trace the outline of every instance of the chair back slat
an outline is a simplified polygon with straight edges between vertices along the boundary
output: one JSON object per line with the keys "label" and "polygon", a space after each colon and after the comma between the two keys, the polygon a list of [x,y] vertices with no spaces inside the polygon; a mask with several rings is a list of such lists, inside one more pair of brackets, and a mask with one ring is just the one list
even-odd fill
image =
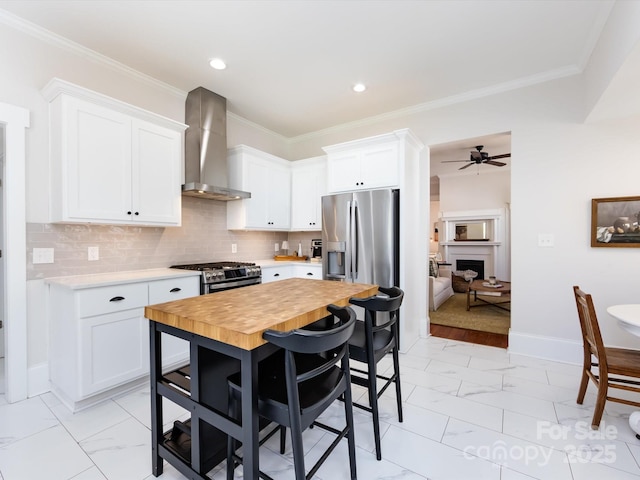
{"label": "chair back slat", "polygon": [[606,362],[605,347],[602,338],[591,294],[584,293],[579,287],[574,286],[574,292],[583,339],[583,342],[585,351],[596,357],[600,363],[601,369],[606,367]]}

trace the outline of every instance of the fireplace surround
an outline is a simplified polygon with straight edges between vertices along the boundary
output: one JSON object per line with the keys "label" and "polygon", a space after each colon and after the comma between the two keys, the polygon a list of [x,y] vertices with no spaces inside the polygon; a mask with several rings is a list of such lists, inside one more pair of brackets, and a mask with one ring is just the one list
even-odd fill
{"label": "fireplace surround", "polygon": [[[439,227],[440,236],[439,249],[446,262],[451,264],[455,270],[473,270],[478,272],[478,279],[494,276],[504,281],[510,281],[509,211],[507,207],[498,209],[445,212],[440,212]],[[484,239],[456,239],[456,226],[481,224],[485,229]]]}

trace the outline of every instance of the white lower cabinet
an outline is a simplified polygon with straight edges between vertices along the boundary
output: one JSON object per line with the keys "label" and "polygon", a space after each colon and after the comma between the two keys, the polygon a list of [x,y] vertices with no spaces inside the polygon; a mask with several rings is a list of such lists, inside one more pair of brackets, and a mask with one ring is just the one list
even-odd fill
{"label": "white lower cabinet", "polygon": [[275,281],[283,280],[291,278],[307,278],[322,279],[322,267],[320,263],[314,264],[303,263],[299,264],[278,265],[268,266],[262,266],[262,283],[269,283]]}
{"label": "white lower cabinet", "polygon": [[293,274],[293,267],[289,265],[279,265],[275,266],[270,266],[262,267],[262,283],[268,283],[285,279],[292,278]]}
{"label": "white lower cabinet", "polygon": [[145,321],[142,307],[109,314],[81,319],[80,332],[79,358],[83,360],[79,364],[80,370],[79,395],[83,398],[145,375],[149,370],[148,345],[148,328],[145,328]]}
{"label": "white lower cabinet", "polygon": [[301,278],[322,279],[322,265],[319,263],[312,264],[293,265],[293,278]]}
{"label": "white lower cabinet", "polygon": [[[50,377],[52,390],[72,411],[76,411],[134,386],[149,373],[149,322],[144,316],[144,306],[199,295],[199,276],[143,281],[90,288],[74,289],[50,283],[51,326],[50,331]],[[189,353],[188,344],[181,339],[163,338],[163,366],[167,367],[188,361]]]}

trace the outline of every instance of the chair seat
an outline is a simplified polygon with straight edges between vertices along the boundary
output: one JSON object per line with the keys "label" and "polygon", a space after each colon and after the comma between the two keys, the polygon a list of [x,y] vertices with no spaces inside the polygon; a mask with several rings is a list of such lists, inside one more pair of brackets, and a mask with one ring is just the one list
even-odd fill
{"label": "chair seat", "polygon": [[640,377],[640,351],[636,351],[627,349],[609,347],[605,347],[607,357],[608,369],[610,374],[625,375],[625,376]]}
{"label": "chair seat", "polygon": [[[355,327],[353,335],[349,340],[349,355],[351,359],[365,363],[367,362],[367,355],[365,329],[365,325],[363,321],[357,321]],[[378,357],[384,356],[393,346],[393,342],[394,338],[392,332],[388,330],[382,330],[374,333],[374,352],[382,352]]]}
{"label": "chair seat", "polygon": [[[282,350],[275,353],[260,363],[258,369],[258,410],[265,416],[276,420],[282,425],[290,426],[288,411],[284,351]],[[342,374],[340,369],[336,366],[309,381],[300,383],[298,388],[301,413],[325,407],[327,403],[331,403],[340,394],[334,393],[340,385]],[[298,373],[308,372],[325,363],[326,359],[318,355],[296,354],[296,364]],[[229,377],[229,384],[235,390],[237,394],[241,392],[241,375],[237,373]]]}

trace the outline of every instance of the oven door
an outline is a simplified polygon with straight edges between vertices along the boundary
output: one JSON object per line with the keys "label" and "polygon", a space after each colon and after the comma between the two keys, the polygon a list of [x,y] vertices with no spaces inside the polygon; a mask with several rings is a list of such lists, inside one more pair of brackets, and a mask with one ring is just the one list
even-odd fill
{"label": "oven door", "polygon": [[255,277],[253,278],[244,279],[238,280],[232,280],[219,283],[209,284],[204,284],[204,290],[203,294],[207,294],[246,286],[260,284],[261,282],[261,277]]}

